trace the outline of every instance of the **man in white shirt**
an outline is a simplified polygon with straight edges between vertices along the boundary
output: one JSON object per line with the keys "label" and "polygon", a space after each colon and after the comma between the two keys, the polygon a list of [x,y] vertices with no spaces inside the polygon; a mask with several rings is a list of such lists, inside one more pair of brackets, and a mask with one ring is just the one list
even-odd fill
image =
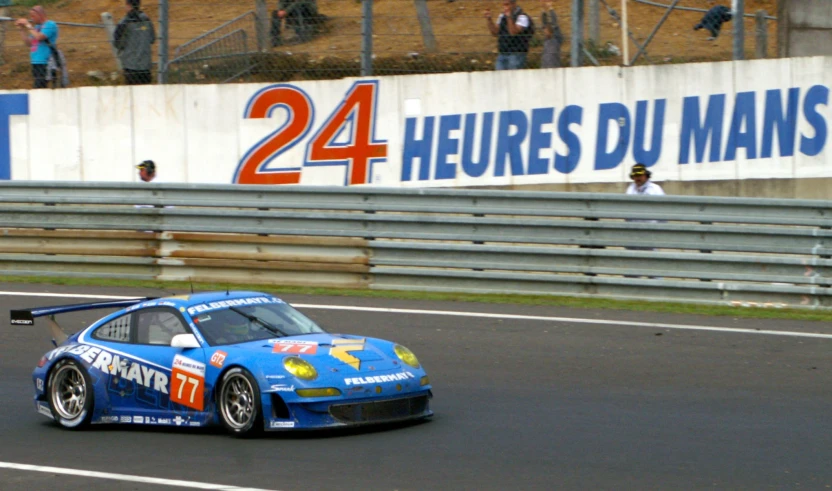
{"label": "man in white shirt", "polygon": [[657,184],[649,180],[652,174],[643,164],[637,164],[632,167],[629,177],[634,181],[627,187],[626,194],[653,195],[665,195],[663,189]]}
{"label": "man in white shirt", "polygon": [[484,15],[487,21],[488,28],[492,35],[498,38],[498,54],[495,70],[508,70],[525,68],[530,41],[534,34],[534,28],[530,17],[517,5],[516,0],[503,0],[503,12],[494,23],[490,9],[486,9]]}

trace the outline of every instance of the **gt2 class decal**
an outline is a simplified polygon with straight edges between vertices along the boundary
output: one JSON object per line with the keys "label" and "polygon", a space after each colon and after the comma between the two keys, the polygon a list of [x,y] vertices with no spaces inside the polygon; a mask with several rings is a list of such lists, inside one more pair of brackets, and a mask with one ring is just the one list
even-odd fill
{"label": "gt2 class decal", "polygon": [[350,366],[358,370],[360,369],[360,360],[356,357],[350,354],[351,351],[361,351],[364,349],[365,339],[333,339],[329,354],[335,358]]}
{"label": "gt2 class decal", "polygon": [[210,364],[217,368],[222,368],[225,360],[227,356],[227,352],[219,350],[214,352],[210,359]]}
{"label": "gt2 class decal", "polygon": [[[303,166],[346,166],[345,185],[371,184],[373,164],[387,161],[387,141],[375,139],[375,125],[377,116],[378,81],[357,81],[349,90],[339,105],[307,143]],[[276,84],[258,91],[250,100],[244,113],[244,119],[260,119],[270,117],[275,109],[280,108],[287,110],[287,122],[282,126],[252,147],[243,157],[235,172],[233,182],[239,184],[300,184],[302,167],[281,167],[269,168],[268,164],[303,140],[312,128],[314,121],[314,106],[308,95],[300,88],[285,84]],[[343,136],[348,137],[346,142],[337,140]]]}
{"label": "gt2 class decal", "polygon": [[171,389],[170,400],[185,406],[201,411],[204,409],[205,364],[180,355],[175,355],[173,363],[173,367],[171,375]]}
{"label": "gt2 class decal", "polygon": [[318,345],[318,342],[308,341],[279,340],[274,342],[273,353],[299,354],[316,354]]}

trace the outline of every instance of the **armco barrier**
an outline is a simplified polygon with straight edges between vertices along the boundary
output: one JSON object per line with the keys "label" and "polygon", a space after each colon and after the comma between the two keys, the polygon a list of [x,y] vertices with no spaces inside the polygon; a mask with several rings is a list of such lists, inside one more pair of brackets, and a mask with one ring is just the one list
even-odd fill
{"label": "armco barrier", "polygon": [[0,184],[0,274],[123,278],[433,291],[541,294],[743,305],[832,308],[832,202],[821,201],[470,190],[168,184],[148,184],[11,181]]}

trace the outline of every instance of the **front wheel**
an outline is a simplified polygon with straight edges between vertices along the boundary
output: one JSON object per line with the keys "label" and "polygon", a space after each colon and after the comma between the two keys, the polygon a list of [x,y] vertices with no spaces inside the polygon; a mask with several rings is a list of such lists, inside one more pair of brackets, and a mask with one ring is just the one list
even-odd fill
{"label": "front wheel", "polygon": [[66,359],[58,362],[52,370],[49,379],[47,389],[49,403],[54,419],[63,427],[69,429],[78,429],[89,425],[92,416],[93,400],[92,385],[86,371],[76,362],[70,359]]}
{"label": "front wheel", "polygon": [[220,418],[225,429],[234,436],[243,437],[249,437],[260,433],[263,428],[263,421],[260,398],[260,392],[257,382],[249,372],[236,366],[225,373],[219,385],[218,406]]}

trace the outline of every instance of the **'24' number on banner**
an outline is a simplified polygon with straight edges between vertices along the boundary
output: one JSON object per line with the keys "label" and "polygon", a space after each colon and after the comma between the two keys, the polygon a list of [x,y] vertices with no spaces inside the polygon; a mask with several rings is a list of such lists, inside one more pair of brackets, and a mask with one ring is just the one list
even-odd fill
{"label": "'24' number on banner", "polygon": [[[387,156],[387,142],[375,140],[378,81],[359,81],[352,86],[340,104],[309,141],[306,148],[304,166],[347,166],[346,185],[370,184],[371,179],[370,169],[373,163],[385,161]],[[300,184],[302,167],[271,169],[266,168],[270,162],[302,141],[314,124],[314,106],[309,96],[300,88],[286,84],[277,84],[262,89],[251,98],[244,113],[244,119],[256,119],[269,118],[275,109],[282,108],[288,112],[287,122],[255,145],[244,155],[234,175],[234,184]],[[345,130],[349,130],[349,141],[345,143],[335,141]]]}

